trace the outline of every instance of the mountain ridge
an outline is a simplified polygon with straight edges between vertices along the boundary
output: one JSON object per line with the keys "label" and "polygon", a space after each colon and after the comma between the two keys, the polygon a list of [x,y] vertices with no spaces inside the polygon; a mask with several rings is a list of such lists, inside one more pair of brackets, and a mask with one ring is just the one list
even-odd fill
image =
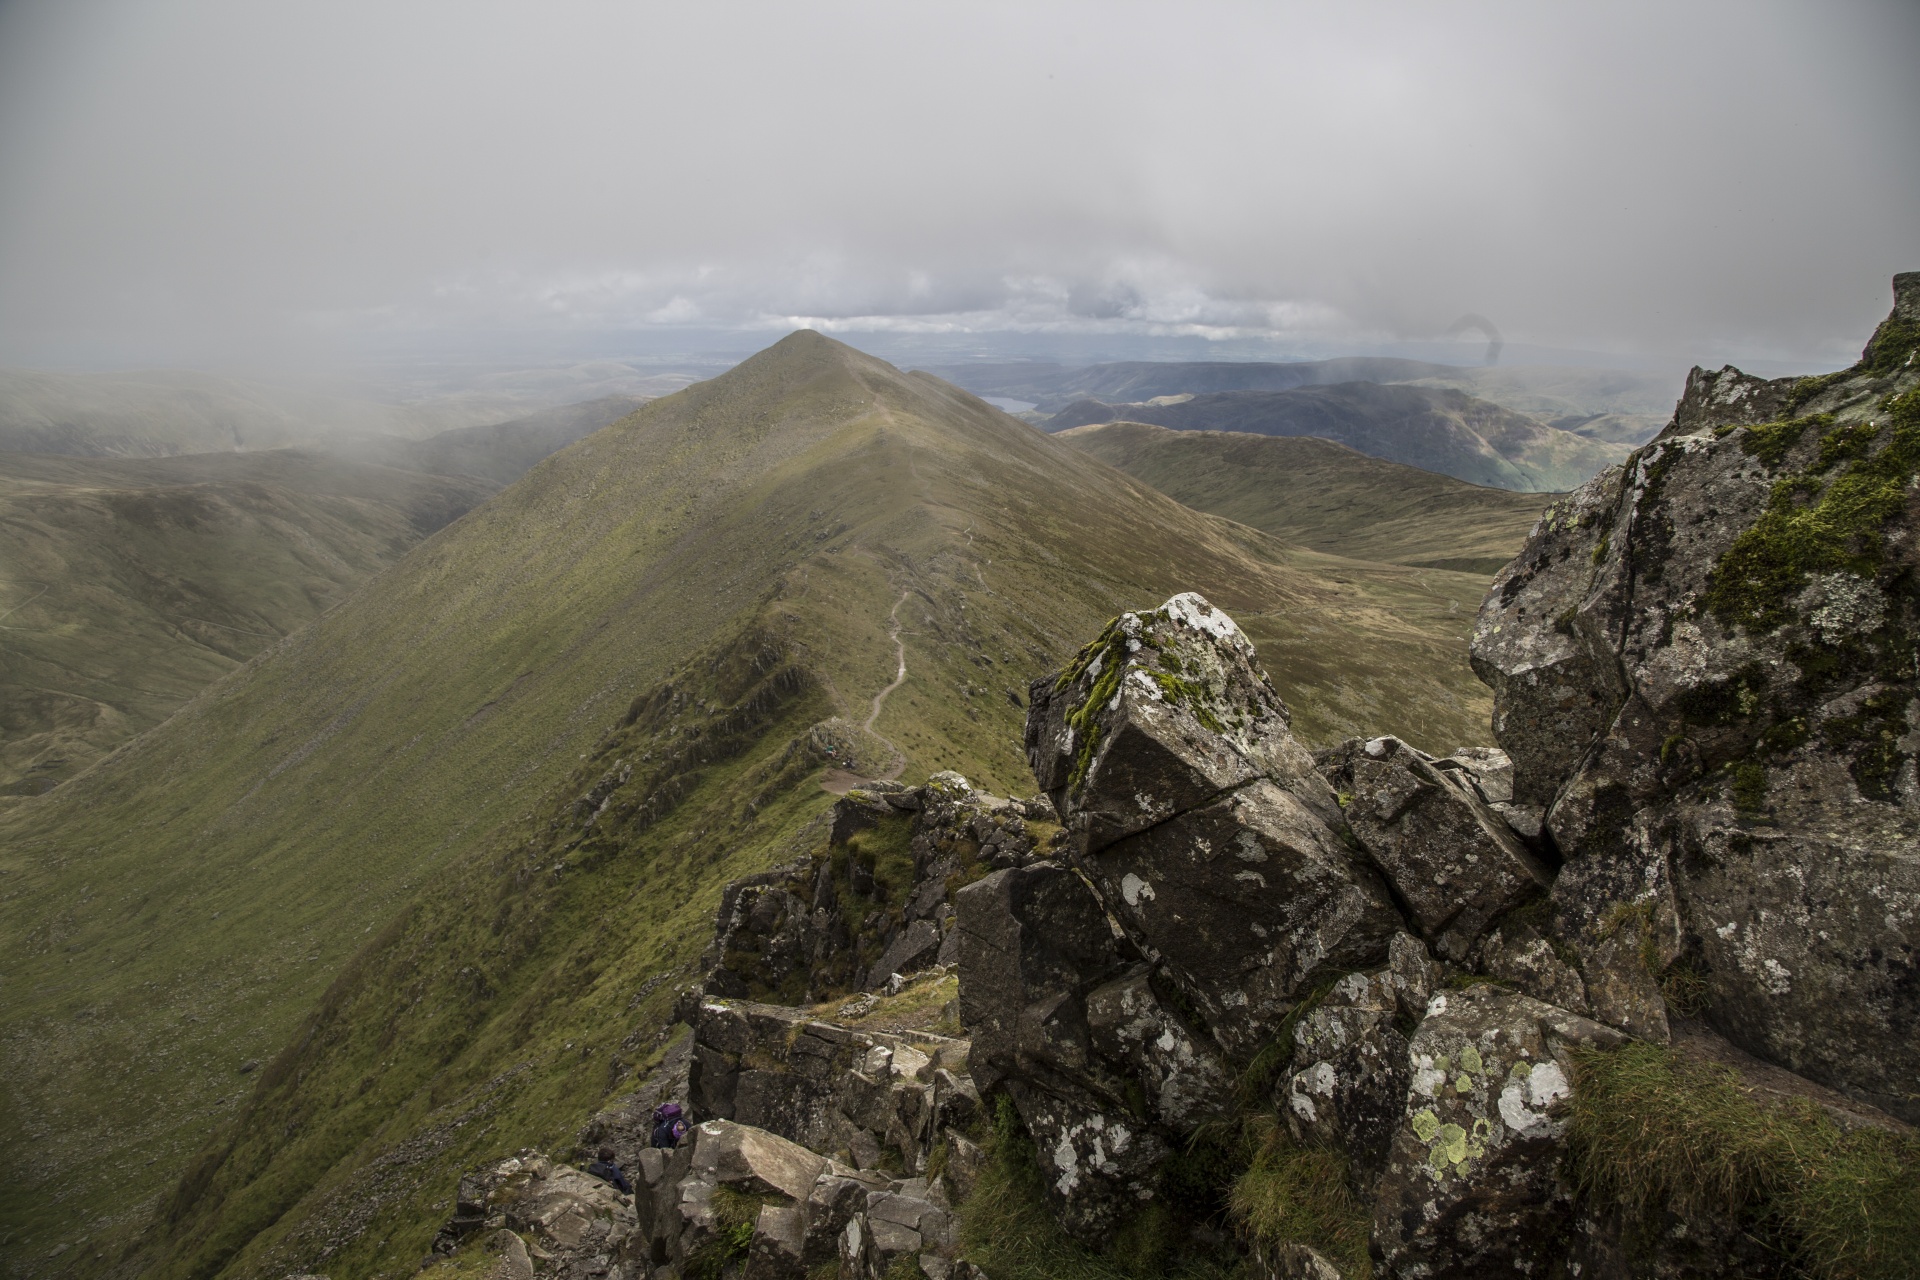
{"label": "mountain ridge", "polygon": [[[720,377],[663,398],[550,457],[327,614],[215,683],[176,715],[53,792],[0,815],[0,934],[16,1000],[2,1029],[19,1063],[0,1096],[7,1128],[34,1143],[35,1163],[0,1199],[7,1225],[41,1262],[55,1241],[89,1240],[83,1271],[138,1271],[171,1239],[168,1275],[247,1271],[311,1223],[348,1172],[425,1134],[446,1106],[514,1068],[526,1043],[573,1065],[502,1095],[496,1123],[527,1134],[568,1126],[634,1062],[611,1029],[663,1013],[661,977],[696,954],[721,881],[764,866],[826,805],[824,743],[897,675],[889,618],[897,603],[910,678],[888,697],[875,728],[907,756],[907,776],[952,766],[1003,790],[1023,776],[1018,688],[1119,607],[1196,583],[1236,607],[1285,684],[1302,728],[1324,737],[1384,719],[1420,740],[1478,740],[1487,701],[1458,654],[1475,579],[1328,557],[1192,510],[951,387],[803,331]],[[425,1207],[403,1196],[363,1251],[416,1249]],[[166,1204],[127,1200],[109,1171],[147,1165],[181,1179]],[[559,1003],[538,977],[546,964],[583,965],[607,977]],[[556,890],[545,924],[494,909],[550,881]],[[608,847],[579,826],[603,812],[642,826]],[[302,1067],[238,1073],[281,1052]],[[340,1010],[370,1000],[378,1015],[342,1023]],[[431,1159],[464,1160],[471,1133]]]}

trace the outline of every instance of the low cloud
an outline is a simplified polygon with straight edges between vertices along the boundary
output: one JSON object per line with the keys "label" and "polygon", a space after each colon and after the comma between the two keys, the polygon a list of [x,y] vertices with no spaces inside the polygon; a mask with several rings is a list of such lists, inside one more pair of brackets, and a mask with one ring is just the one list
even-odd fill
{"label": "low cloud", "polygon": [[1463,313],[1495,321],[1508,341],[1686,358],[1841,359],[1885,310],[1889,275],[1920,266],[1920,90],[1907,67],[1920,24],[1911,4],[1341,6],[1059,4],[630,6],[581,0],[482,9],[456,0],[267,7],[238,0],[108,0],[85,6],[19,0],[0,11],[0,358],[97,342],[306,347],[362,332],[703,327],[757,331],[806,322],[837,331],[1106,333],[1302,338],[1352,344],[1438,337]]}

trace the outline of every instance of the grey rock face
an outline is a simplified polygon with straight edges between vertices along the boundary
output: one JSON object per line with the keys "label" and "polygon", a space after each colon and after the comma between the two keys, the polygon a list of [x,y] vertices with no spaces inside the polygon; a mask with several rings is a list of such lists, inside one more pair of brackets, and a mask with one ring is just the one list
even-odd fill
{"label": "grey rock face", "polygon": [[1590,742],[1608,724],[1624,693],[1607,649],[1575,624],[1592,575],[1591,553],[1604,527],[1610,528],[1619,499],[1622,475],[1612,468],[1546,510],[1519,556],[1498,575],[1477,620],[1469,654],[1475,671],[1495,693],[1494,734],[1512,762],[1512,798],[1517,804],[1550,804],[1562,780],[1578,766]]}
{"label": "grey rock face", "polygon": [[[1346,800],[1345,813],[1351,830],[1410,910],[1416,928],[1440,956],[1456,962],[1465,960],[1490,919],[1547,891],[1550,874],[1482,797],[1471,773],[1454,760],[1448,769],[1394,737],[1350,741],[1321,760],[1321,770]],[[1511,786],[1510,770],[1495,770],[1489,761],[1488,775]]]}
{"label": "grey rock face", "polygon": [[1339,821],[1331,794],[1313,773],[1311,755],[1291,736],[1288,713],[1258,664],[1253,647],[1228,616],[1197,595],[1186,592],[1151,613],[1124,613],[1062,673],[1032,682],[1026,733],[1027,754],[1036,778],[1089,854],[1260,777],[1273,780],[1330,823]]}
{"label": "grey rock face", "polygon": [[1299,998],[1316,979],[1381,960],[1401,920],[1377,874],[1294,794],[1261,777],[1206,805],[1178,815],[1087,857],[1082,864],[1109,909],[1141,947],[1160,959],[1197,1006],[1215,1039],[1230,1055],[1247,1056],[1272,1037]]}
{"label": "grey rock face", "polygon": [[1749,1051],[1917,1120],[1911,1084],[1920,1074],[1920,690],[1911,656],[1920,610],[1920,507],[1913,478],[1920,459],[1920,362],[1905,311],[1920,306],[1920,278],[1900,276],[1895,311],[1853,371],[1816,379],[1761,381],[1731,369],[1693,372],[1673,424],[1627,464],[1551,510],[1483,604],[1471,646],[1475,667],[1495,690],[1495,732],[1513,762],[1515,801],[1550,805],[1545,829],[1566,863],[1554,888],[1554,930],[1576,950],[1589,1007],[1598,1019],[1658,1040],[1668,1033],[1660,982],[1684,966],[1712,1024]]}
{"label": "grey rock face", "polygon": [[1295,1027],[1293,1068],[1280,1089],[1289,1126],[1299,1141],[1344,1151],[1358,1187],[1366,1189],[1381,1169],[1396,1123],[1401,1119],[1410,1076],[1407,1041],[1398,1024],[1398,1004],[1389,981],[1356,972],[1339,980],[1328,998],[1299,1020]]}
{"label": "grey rock face", "polygon": [[1584,984],[1577,967],[1578,957],[1563,957],[1550,939],[1529,921],[1498,923],[1481,941],[1477,967],[1484,973],[1509,984],[1525,995],[1576,1012],[1589,1013]]}
{"label": "grey rock face", "polygon": [[1573,1200],[1557,1169],[1573,1085],[1568,1049],[1578,1046],[1612,1046],[1625,1040],[1620,1032],[1524,996],[1479,987],[1436,994],[1409,1045],[1410,1084],[1375,1194],[1373,1245],[1389,1275],[1412,1278],[1471,1277],[1511,1273],[1544,1274],[1565,1251]]}
{"label": "grey rock face", "polygon": [[1213,1046],[1167,1009],[1154,990],[1150,968],[1137,949],[1118,937],[1095,896],[1075,871],[1051,862],[996,873],[957,894],[963,1020],[973,1034],[973,1077],[983,1090],[1006,1089],[1034,1141],[1049,1193],[1064,1226],[1085,1240],[1099,1241],[1152,1193],[1170,1148],[1165,1135],[1222,1112],[1231,1093],[1229,1076]]}
{"label": "grey rock face", "polygon": [[[1045,803],[1011,800],[979,791],[958,773],[941,772],[916,789],[855,789],[836,802],[830,815],[828,848],[818,855],[729,883],[723,892],[713,942],[703,958],[705,992],[724,998],[816,1003],[853,990],[885,990],[895,975],[910,976],[955,960],[949,883],[974,880],[991,869],[1024,864],[1036,858],[1035,838],[1027,817],[1050,813]],[[914,862],[911,884],[891,886],[875,878],[871,845],[906,844]]]}
{"label": "grey rock face", "polygon": [[971,1079],[966,1076],[969,1042],[916,1032],[913,1043],[889,1033],[856,1031],[809,1017],[805,1010],[709,998],[699,1002],[693,1021],[693,1061],[689,1076],[689,1098],[696,1116],[721,1118],[766,1131],[818,1152],[848,1152],[865,1168],[879,1162],[881,1150],[891,1149],[905,1168],[920,1170],[944,1126],[966,1122],[980,1103]]}

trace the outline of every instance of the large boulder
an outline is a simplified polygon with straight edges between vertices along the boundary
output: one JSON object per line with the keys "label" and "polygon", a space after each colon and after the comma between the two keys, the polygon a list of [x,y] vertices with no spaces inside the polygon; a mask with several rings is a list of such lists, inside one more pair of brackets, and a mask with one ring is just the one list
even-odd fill
{"label": "large boulder", "polygon": [[1143,949],[1162,960],[1227,1053],[1245,1059],[1274,1037],[1300,998],[1318,979],[1380,961],[1402,920],[1377,872],[1292,792],[1262,777],[1085,857],[1081,863],[1109,910]]}
{"label": "large boulder", "polygon": [[1159,964],[1228,1056],[1245,1058],[1274,1037],[1299,999],[1318,979],[1380,961],[1401,919],[1380,876],[1351,846],[1336,796],[1290,729],[1288,712],[1257,663],[1253,647],[1229,616],[1189,592],[1151,612],[1122,614],[1063,673],[1034,682],[1025,738],[1035,775],[1075,835],[1073,858],[1136,948]]}
{"label": "large boulder", "polygon": [[1320,760],[1321,770],[1341,795],[1349,827],[1407,907],[1415,927],[1443,959],[1464,962],[1491,919],[1547,892],[1551,874],[1501,816],[1490,808],[1466,768],[1441,768],[1432,758],[1393,737],[1350,741]]}
{"label": "large boulder", "polygon": [[1339,820],[1331,792],[1314,773],[1311,755],[1290,733],[1290,715],[1257,662],[1256,650],[1229,616],[1195,593],[1182,593],[1150,613],[1123,613],[1062,672],[1032,682],[1025,742],[1034,777],[1090,853],[1261,777],[1274,780],[1331,823]]}
{"label": "large boulder", "polygon": [[1913,1120],[1920,1116],[1911,1084],[1920,1068],[1920,689],[1912,654],[1920,600],[1920,274],[1896,277],[1896,309],[1853,369],[1820,378],[1761,381],[1731,369],[1693,372],[1673,424],[1625,465],[1549,511],[1482,605],[1471,647],[1475,667],[1495,690],[1495,733],[1513,761],[1515,800],[1550,805],[1545,834],[1566,864],[1554,887],[1553,932],[1574,953],[1594,1017],[1660,1039],[1670,1022],[1661,988],[1680,978],[1710,1023],[1749,1051]]}

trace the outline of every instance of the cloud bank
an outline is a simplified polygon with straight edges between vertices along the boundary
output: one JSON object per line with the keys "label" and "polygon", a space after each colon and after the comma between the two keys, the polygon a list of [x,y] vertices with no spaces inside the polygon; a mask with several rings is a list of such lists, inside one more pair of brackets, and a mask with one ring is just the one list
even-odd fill
{"label": "cloud bank", "polygon": [[1920,10],[1903,3],[1538,5],[712,4],[394,0],[262,5],[248,0],[103,0],[93,5],[18,2],[0,10],[0,343],[38,349],[99,339],[290,345],[370,332],[691,327],[911,332],[1113,332],[1381,341],[1441,336],[1463,314],[1489,319],[1511,341],[1696,358],[1728,350],[1775,358],[1844,356],[1886,308],[1890,273],[1920,267],[1920,90],[1909,70],[1920,45]]}

